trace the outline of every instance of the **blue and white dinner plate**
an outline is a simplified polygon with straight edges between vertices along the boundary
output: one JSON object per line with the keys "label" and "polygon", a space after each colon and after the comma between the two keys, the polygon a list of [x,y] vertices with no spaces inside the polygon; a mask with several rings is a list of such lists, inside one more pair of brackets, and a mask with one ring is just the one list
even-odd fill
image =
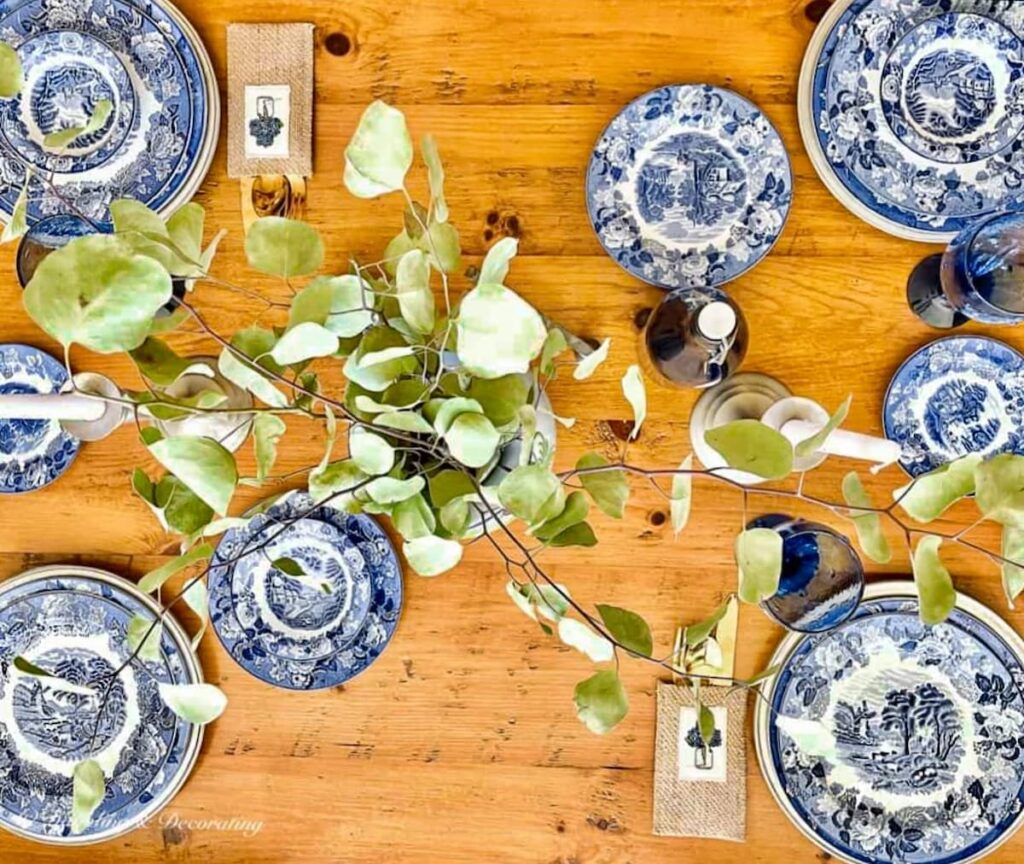
{"label": "blue and white dinner plate", "polygon": [[[55,420],[0,419],[0,494],[13,494],[33,491],[51,483],[68,469],[79,451],[80,443]],[[67,382],[67,374],[63,365],[51,356],[33,347],[17,344],[0,344],[0,394],[58,393]]]}
{"label": "blue and white dinner plate", "polygon": [[1024,206],[1024,4],[1002,0],[959,0],[954,4],[937,0],[845,0],[835,3],[822,20],[808,48],[801,74],[798,100],[801,130],[811,160],[824,183],[845,206],[870,224],[897,236],[925,242],[944,242],[984,215]]}
{"label": "blue and white dinner plate", "polygon": [[864,603],[852,619],[827,633],[811,636],[792,634],[783,639],[770,664],[781,664],[755,709],[755,741],[762,774],[783,811],[811,841],[839,860],[869,864],[964,864],[992,851],[1019,829],[1024,813],[1024,642],[988,608],[960,594],[948,622],[933,627],[921,624],[912,582],[888,582],[868,586]]}
{"label": "blue and white dinner plate", "polygon": [[[397,626],[402,604],[402,575],[399,559],[388,537],[371,516],[346,514],[328,506],[315,506],[309,494],[295,492],[274,503],[266,512],[255,516],[245,528],[229,530],[219,544],[211,564],[209,583],[211,623],[229,654],[249,673],[279,688],[310,690],[338,686],[368,668],[386,648]],[[282,572],[271,564],[284,557],[298,563],[305,574],[300,580]]]}
{"label": "blue and white dinner plate", "polygon": [[[209,57],[191,25],[166,0],[22,0],[0,6],[0,39],[16,49],[23,66],[26,83],[20,96],[0,101],[0,214],[11,215],[29,165],[33,170],[27,215],[30,223],[46,216],[74,209],[101,224],[110,223],[109,204],[118,197],[136,198],[161,213],[169,213],[190,199],[208,170],[216,144],[219,125],[219,95]],[[114,105],[107,122],[96,132],[79,137],[61,149],[44,145],[46,134],[85,124],[101,99]]]}
{"label": "blue and white dinner plate", "polygon": [[1024,454],[1024,356],[1006,344],[987,337],[952,336],[929,343],[909,357],[894,375],[885,397],[883,409],[883,424],[886,437],[900,444],[902,451],[900,464],[912,478],[927,473],[968,454],[978,453],[986,457],[1005,452]]}
{"label": "blue and white dinner plate", "polygon": [[[159,660],[136,661],[118,676],[104,707],[101,695],[111,675],[131,654],[127,639],[127,624],[136,613],[155,617],[160,607],[123,579],[92,568],[58,565],[34,570],[0,584],[0,827],[36,841],[76,846],[110,839],[144,824],[178,792],[193,768],[202,741],[202,728],[180,719],[165,706],[158,693],[158,683],[190,684],[202,681],[200,668],[185,633],[170,615],[164,620]],[[83,834],[72,835],[69,827],[74,765],[88,758],[97,760],[106,775],[107,794]],[[20,655],[58,677],[46,680],[22,673],[12,663]]]}
{"label": "blue and white dinner plate", "polygon": [[605,250],[628,272],[647,282],[667,288],[716,286],[737,278],[768,254],[784,228],[792,198],[792,173],[787,151],[775,127],[756,106],[732,91],[705,85],[682,85],[659,88],[636,99],[611,122],[595,146],[588,171],[586,191],[590,221]]}

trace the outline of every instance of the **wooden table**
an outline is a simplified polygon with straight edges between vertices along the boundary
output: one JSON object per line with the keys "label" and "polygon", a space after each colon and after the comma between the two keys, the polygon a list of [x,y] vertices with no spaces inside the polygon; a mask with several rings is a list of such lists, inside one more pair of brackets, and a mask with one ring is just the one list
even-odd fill
{"label": "wooden table", "polygon": [[[480,256],[497,237],[517,235],[522,245],[509,282],[544,312],[585,336],[613,338],[612,359],[587,383],[557,382],[552,393],[557,412],[580,420],[572,433],[560,433],[558,466],[569,466],[585,448],[615,449],[628,410],[618,380],[635,357],[638,315],[662,295],[627,275],[603,253],[586,220],[582,183],[592,144],[622,104],[658,84],[703,81],[734,88],[759,104],[779,128],[793,157],[796,187],[794,209],[781,241],[768,260],[730,287],[752,325],[747,369],[767,372],[830,407],[855,394],[849,427],[878,434],[883,391],[902,358],[937,335],[916,321],[904,305],[904,277],[926,249],[863,225],[831,197],[813,172],[797,130],[796,85],[799,62],[826,0],[524,0],[505,4],[475,0],[276,0],[181,0],[209,47],[219,79],[225,81],[225,24],[235,21],[313,21],[316,29],[316,174],[310,186],[309,216],[328,240],[328,266],[342,271],[350,254],[369,261],[401,225],[398,201],[355,201],[341,186],[341,153],[365,104],[380,97],[404,109],[414,133],[435,132],[448,168],[450,208],[471,256]],[[593,737],[575,719],[571,688],[590,672],[587,660],[540,633],[504,596],[505,570],[483,546],[475,546],[455,573],[431,580],[407,576],[407,602],[394,643],[372,670],[340,689],[308,694],[276,691],[240,671],[211,636],[200,648],[205,671],[231,698],[227,714],[208,730],[199,764],[185,788],[162,815],[132,834],[76,856],[0,835],[0,860],[287,862],[303,861],[563,864],[774,861],[828,857],[806,842],[772,802],[750,747],[746,846],[651,836],[655,674],[637,662],[625,663],[632,715],[609,737]],[[599,547],[551,555],[550,571],[583,601],[623,604],[648,616],[666,653],[676,624],[705,616],[736,583],[730,542],[742,519],[736,491],[699,483],[691,528],[675,542],[658,496],[638,486],[623,522],[598,517]],[[0,499],[0,577],[49,561],[88,562],[136,579],[174,549],[129,485],[131,467],[146,461],[130,427],[88,446],[61,482],[30,496]],[[645,465],[675,466],[689,449],[686,422],[695,393],[650,386],[650,419],[632,454]],[[237,282],[245,277],[237,182],[226,179],[223,137],[219,154],[199,196],[213,225],[229,228],[217,268]],[[10,246],[4,249],[0,339],[55,348],[22,313]],[[742,610],[739,674],[762,668],[782,633],[756,609]],[[1004,610],[998,575],[984,558],[951,552],[947,559],[962,589]],[[197,300],[221,331],[245,325],[255,314],[234,296],[203,285]],[[295,425],[287,439],[278,470],[293,470],[320,458],[319,435]],[[75,350],[73,364],[135,383],[129,362]],[[845,466],[835,459],[809,477],[809,491],[835,497]],[[901,482],[899,469],[889,469],[875,484],[878,497]],[[889,573],[910,570],[899,535],[891,537],[898,551]],[[1024,846],[1020,839],[1003,847],[992,860],[1012,861]],[[258,833],[231,830],[230,820],[263,823]],[[176,343],[181,350],[200,352],[204,343],[187,335]],[[999,331],[998,336],[1024,348],[1020,333]],[[239,495],[239,510],[260,496]],[[277,290],[252,276],[252,287]]]}

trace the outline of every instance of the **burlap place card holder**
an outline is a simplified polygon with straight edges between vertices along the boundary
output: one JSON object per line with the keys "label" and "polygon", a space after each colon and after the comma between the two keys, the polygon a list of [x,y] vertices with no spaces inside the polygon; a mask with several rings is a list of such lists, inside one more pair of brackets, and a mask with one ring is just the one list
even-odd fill
{"label": "burlap place card holder", "polygon": [[228,24],[227,29],[228,81],[228,175],[234,179],[262,175],[288,175],[307,177],[312,176],[312,118],[314,91],[313,70],[313,25],[308,23],[287,24]]}
{"label": "burlap place card holder", "polygon": [[745,840],[746,814],[746,769],[745,722],[747,691],[705,686],[701,690],[701,699],[715,715],[716,731],[709,747],[704,745],[697,724],[697,706],[690,686],[659,682],[657,692],[657,724],[655,761],[653,834],[662,836],[701,837],[738,841]]}

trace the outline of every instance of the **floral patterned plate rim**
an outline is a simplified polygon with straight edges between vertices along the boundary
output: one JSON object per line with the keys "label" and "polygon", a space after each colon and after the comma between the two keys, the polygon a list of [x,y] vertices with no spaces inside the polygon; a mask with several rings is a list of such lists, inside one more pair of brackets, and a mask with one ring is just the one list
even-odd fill
{"label": "floral patterned plate rim", "polygon": [[787,221],[792,199],[792,171],[788,153],[776,129],[757,106],[733,91],[702,84],[664,86],[636,98],[612,120],[595,144],[587,174],[586,191],[589,219],[605,251],[626,271],[647,282],[665,288],[718,286],[741,276],[770,252]]}
{"label": "floral patterned plate rim", "polygon": [[[19,494],[33,491],[52,483],[68,469],[78,454],[80,442],[68,433],[54,420],[24,420],[0,418],[0,494]],[[31,346],[14,343],[0,344],[0,394],[56,393],[60,391],[68,380],[64,365],[48,354]]]}
{"label": "floral patterned plate rim", "polygon": [[807,49],[799,81],[798,107],[802,138],[819,177],[841,203],[869,224],[898,237],[932,243],[949,241],[967,225],[989,213],[1024,205],[1024,154],[1021,134],[1024,124],[1024,5],[994,0],[957,0],[954,8],[947,0],[847,0],[833,4],[821,21]]}
{"label": "floral patterned plate rim", "polygon": [[812,842],[842,861],[869,863],[897,861],[907,864],[965,864],[993,851],[1019,828],[1024,814],[1024,642],[1004,621],[982,604],[958,593],[956,607],[946,623],[931,627],[920,623],[914,583],[893,581],[870,584],[856,616],[828,633],[784,637],[770,663],[779,666],[755,708],[755,742],[762,773],[782,811]]}
{"label": "floral patterned plate rim", "polygon": [[[0,102],[0,213],[11,214],[29,163],[36,169],[30,183],[28,222],[68,210],[71,198],[77,211],[100,224],[109,224],[109,204],[117,197],[137,198],[161,213],[171,212],[191,197],[210,165],[219,126],[219,96],[208,55],[193,28],[175,8],[162,0],[22,0],[0,10],[0,38],[17,49],[26,73],[22,95]],[[114,106],[103,127],[58,149],[44,144],[46,134],[84,123],[102,98]],[[52,174],[52,187],[41,180],[40,174]]]}
{"label": "floral patterned plate rim", "polygon": [[912,478],[927,473],[969,453],[980,453],[986,457],[1004,452],[1024,453],[1024,355],[1002,342],[988,337],[974,336],[949,336],[934,341],[917,350],[901,364],[889,385],[883,403],[883,426],[886,437],[899,443],[902,449],[900,465]]}
{"label": "floral patterned plate rim", "polygon": [[[135,614],[158,616],[161,608],[129,582],[106,571],[74,565],[52,565],[32,570],[0,583],[0,766],[0,827],[38,842],[62,845],[84,845],[108,840],[140,827],[177,794],[194,767],[203,737],[203,728],[179,719],[164,705],[157,692],[157,683],[189,684],[202,682],[202,673],[188,637],[171,615],[164,618],[160,659],[139,661],[120,675],[101,718],[97,693],[113,669],[129,656],[127,624]],[[95,758],[107,777],[107,794],[83,834],[70,834],[71,771],[82,758]],[[92,695],[19,672],[11,661],[19,654],[73,684],[93,691]],[[89,751],[94,729],[98,729],[93,750]]]}
{"label": "floral patterned plate rim", "polygon": [[[252,519],[248,525],[225,533],[211,562],[209,581],[210,620],[229,655],[249,673],[270,684],[287,689],[310,690],[338,686],[367,669],[387,647],[395,631],[402,606],[402,572],[396,551],[380,525],[370,515],[345,513],[327,505],[316,506],[307,492],[288,493]],[[300,565],[305,575],[301,580],[286,575],[272,565],[279,558],[289,558]],[[260,551],[253,541],[266,544]]]}

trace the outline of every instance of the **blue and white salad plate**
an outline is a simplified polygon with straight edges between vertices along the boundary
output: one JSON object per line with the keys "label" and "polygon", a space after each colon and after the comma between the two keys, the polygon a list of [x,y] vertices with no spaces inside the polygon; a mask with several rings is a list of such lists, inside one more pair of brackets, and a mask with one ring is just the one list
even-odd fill
{"label": "blue and white salad plate", "polygon": [[890,383],[883,405],[883,424],[886,437],[900,444],[902,450],[900,465],[913,477],[930,472],[963,456],[978,453],[985,457],[1006,452],[1024,454],[1024,356],[1006,344],[987,337],[953,336],[934,341],[915,352],[902,364]]}
{"label": "blue and white salad plate", "polygon": [[[131,654],[127,637],[128,624],[134,615],[156,616],[160,608],[128,582],[106,572],[83,567],[58,565],[34,570],[0,584],[0,827],[39,842],[78,845],[108,840],[142,825],[177,793],[194,767],[202,739],[202,729],[179,718],[160,700],[158,684],[199,684],[202,673],[186,635],[170,615],[164,619],[159,660],[136,660],[116,678],[104,708],[101,695],[112,674]],[[107,792],[85,832],[71,835],[70,818],[74,766],[85,759],[95,759],[105,772]],[[26,674],[12,664],[19,655],[56,676],[50,680]]]}
{"label": "blue and white salad plate", "polygon": [[870,224],[896,236],[924,242],[946,242],[971,223],[988,214],[1024,206],[1024,4],[1000,0],[840,0],[824,16],[805,54],[798,95],[801,131],[811,160],[824,183],[845,206]]}
{"label": "blue and white salad plate", "polygon": [[[395,632],[402,605],[402,575],[399,559],[387,535],[371,516],[347,514],[328,506],[315,506],[309,494],[293,493],[281,498],[243,528],[230,530],[221,541],[212,560],[209,581],[211,623],[231,657],[249,673],[270,684],[287,689],[310,690],[338,686],[364,671],[380,656]],[[304,575],[296,579],[272,565],[284,557],[300,565]]]}
{"label": "blue and white salad plate", "polygon": [[755,709],[755,739],[761,770],[778,804],[804,835],[838,860],[868,864],[965,864],[990,852],[1018,830],[1024,813],[1024,642],[988,608],[962,595],[947,622],[933,627],[921,624],[912,582],[886,582],[868,586],[864,603],[850,620],[824,635],[787,635],[770,663],[781,665]]}
{"label": "blue and white salad plate", "polygon": [[[33,170],[27,215],[29,222],[69,210],[71,201],[77,211],[103,225],[110,223],[109,204],[118,197],[136,198],[160,213],[169,213],[190,199],[208,170],[216,144],[220,117],[219,94],[209,57],[193,28],[166,0],[18,0],[0,5],[0,39],[18,50],[26,81],[20,96],[0,101],[0,214],[10,217],[30,166]],[[106,123],[94,133],[82,135],[59,149],[43,143],[47,134],[84,125],[102,99],[113,105]]]}
{"label": "blue and white salad plate", "polygon": [[[69,434],[56,420],[5,419],[0,416],[0,494],[13,494],[33,491],[51,483],[67,470],[78,454],[80,442]],[[0,344],[0,394],[46,394],[59,392],[67,382],[67,374],[63,365],[50,355],[29,346],[17,344]]]}
{"label": "blue and white salad plate", "polygon": [[776,129],[756,106],[732,91],[705,85],[682,85],[659,88],[636,99],[614,118],[594,147],[585,185],[590,222],[607,253],[628,272],[647,282],[666,288],[717,286],[740,276],[767,255],[783,230],[792,201],[792,173],[787,151]]}

